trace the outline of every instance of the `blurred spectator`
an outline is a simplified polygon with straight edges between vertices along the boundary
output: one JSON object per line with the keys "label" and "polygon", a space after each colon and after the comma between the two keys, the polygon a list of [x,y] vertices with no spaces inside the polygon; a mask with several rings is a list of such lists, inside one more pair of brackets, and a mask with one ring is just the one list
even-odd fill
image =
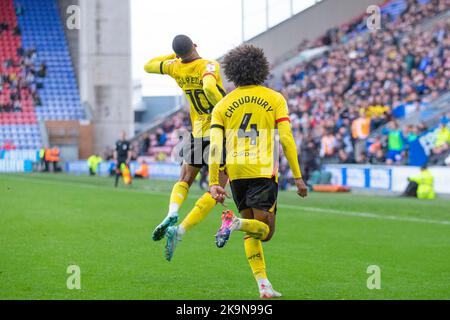
{"label": "blurred spectator", "polygon": [[447,125],[447,120],[446,118],[442,118],[440,124],[440,125],[436,133],[436,139],[434,147],[432,150],[433,154],[438,155],[439,155],[449,150],[450,142],[450,131]]}
{"label": "blurred spectator", "polygon": [[353,139],[361,141],[365,141],[367,138],[370,132],[370,117],[363,111],[365,110],[360,110],[360,116],[352,122],[352,135]]}
{"label": "blurred spectator", "polygon": [[167,134],[162,128],[158,128],[156,131],[156,138],[158,146],[164,146],[167,140]]}
{"label": "blurred spectator", "polygon": [[4,32],[9,30],[9,25],[5,22],[0,22],[0,35]]}
{"label": "blurred spectator", "polygon": [[352,136],[355,142],[355,147],[356,161],[361,162],[360,156],[364,153],[365,143],[368,136],[370,132],[370,119],[361,108],[359,117],[352,122]]}
{"label": "blurred spectator", "polygon": [[399,163],[403,160],[404,154],[403,155],[404,149],[404,145],[405,139],[402,132],[399,127],[397,121],[392,121],[388,124],[388,128],[384,128],[382,131],[383,134],[387,135],[388,141],[388,151],[386,157],[386,164],[390,165],[395,163]]}
{"label": "blurred spectator", "polygon": [[149,169],[148,165],[145,160],[143,160],[138,170],[136,170],[135,174],[135,178],[148,178],[149,176]]}
{"label": "blurred spectator", "polygon": [[411,197],[416,197],[419,199],[435,199],[434,182],[434,178],[430,170],[424,165],[421,169],[420,173],[414,176],[409,177],[408,180],[409,182],[407,187],[402,196]]}
{"label": "blurred spectator", "polygon": [[340,149],[338,153],[339,159],[339,163],[354,163],[354,159],[352,154],[350,153],[345,152],[345,150],[344,149]]}
{"label": "blurred spectator", "polygon": [[17,16],[19,16],[23,15],[24,11],[24,10],[23,6],[20,3],[16,3],[18,4],[15,4],[15,11]]}
{"label": "blurred spectator", "polygon": [[[316,144],[311,136],[308,136],[305,141],[301,144],[300,151],[300,164],[302,171],[303,176],[305,181],[309,180],[310,177],[313,171],[317,170],[319,167],[317,161],[318,155],[316,150],[317,150]],[[280,165],[280,170],[282,167]],[[287,172],[287,165],[286,170]]]}
{"label": "blurred spectator", "polygon": [[37,72],[38,77],[42,78],[46,77],[47,73],[47,66],[44,61],[40,65],[40,66]]}
{"label": "blurred spectator", "polygon": [[411,125],[407,127],[407,132],[406,139],[408,144],[412,143],[413,142],[418,139],[419,133],[418,127]]}
{"label": "blurred spectator", "polygon": [[321,140],[320,155],[320,156],[323,160],[324,163],[328,163],[337,162],[336,151],[337,144],[337,140],[335,136],[332,134],[331,130],[328,130]]}
{"label": "blurred spectator", "polygon": [[386,159],[384,150],[380,149],[378,150],[377,150],[375,154],[371,159],[370,161],[372,164],[376,164],[381,165],[386,163]]}
{"label": "blurred spectator", "polygon": [[384,156],[384,150],[383,150],[381,141],[380,137],[375,137],[371,142],[367,152],[368,154],[369,162],[371,163],[378,162],[380,159],[380,151]]}
{"label": "blurred spectator", "polygon": [[98,155],[96,154],[92,155],[87,159],[89,170],[90,177],[91,176],[95,176],[97,173],[99,164],[104,160]]}
{"label": "blurred spectator", "polygon": [[19,26],[17,24],[13,29],[13,35],[18,36],[22,35],[21,34],[21,30]]}
{"label": "blurred spectator", "polygon": [[139,155],[144,155],[148,154],[151,142],[150,138],[148,134],[143,134],[145,135],[141,136],[140,146],[140,150]]}

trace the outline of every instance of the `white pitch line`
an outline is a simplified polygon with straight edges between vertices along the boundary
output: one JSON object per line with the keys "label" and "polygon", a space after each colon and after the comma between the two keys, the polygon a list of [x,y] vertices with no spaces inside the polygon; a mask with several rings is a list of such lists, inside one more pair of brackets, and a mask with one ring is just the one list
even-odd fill
{"label": "white pitch line", "polygon": [[333,209],[313,207],[295,206],[291,205],[279,204],[278,207],[283,208],[290,209],[294,209],[300,211],[309,211],[339,215],[347,216],[368,218],[375,219],[389,220],[414,222],[435,224],[446,225],[450,225],[450,221],[442,220],[437,220],[409,217],[389,215],[382,215],[373,213],[345,211]]}
{"label": "white pitch line", "polygon": [[[309,211],[330,214],[346,216],[366,218],[375,219],[386,220],[401,221],[432,224],[445,225],[450,225],[450,221],[444,220],[437,220],[402,216],[386,215],[382,215],[373,213],[361,212],[346,211],[327,208],[297,206],[282,204],[278,204],[279,208],[291,209],[301,211]],[[51,184],[56,185],[67,185],[84,188],[93,188],[106,190],[109,189],[117,191],[133,192],[157,195],[166,196],[169,194],[164,191],[151,190],[145,189],[115,189],[104,186],[92,185],[85,183],[76,183],[60,181],[38,180],[29,179],[29,177],[22,177],[16,176],[15,178],[32,182]],[[202,194],[195,192],[190,192],[189,195],[194,196],[201,196]]]}

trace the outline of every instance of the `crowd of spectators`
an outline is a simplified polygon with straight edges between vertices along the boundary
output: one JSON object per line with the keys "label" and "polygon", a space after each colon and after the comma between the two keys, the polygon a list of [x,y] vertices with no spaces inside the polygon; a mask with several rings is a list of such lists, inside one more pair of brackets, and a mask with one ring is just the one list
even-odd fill
{"label": "crowd of spectators", "polygon": [[[401,127],[393,114],[397,108],[405,108],[419,111],[425,109],[429,103],[450,90],[450,21],[441,20],[426,28],[419,27],[424,21],[450,9],[450,0],[405,0],[406,9],[397,17],[385,12],[381,19],[381,30],[368,31],[365,26],[365,17],[361,17],[344,26],[329,30],[325,36],[313,42],[304,40],[299,47],[299,51],[319,45],[329,45],[330,50],[321,56],[300,64],[284,72],[281,82],[271,84],[275,89],[282,92],[288,102],[294,136],[299,151],[301,164],[305,177],[325,163],[350,163],[401,164],[406,163],[408,156],[408,146],[429,128],[423,123]],[[189,127],[189,117],[185,111],[162,125],[152,135],[142,137],[139,150],[141,155],[151,153],[152,148],[163,147],[180,128]],[[434,155],[449,150],[450,140],[431,150]],[[281,174],[289,177],[290,173],[286,160],[282,157],[280,168]],[[441,133],[441,141],[445,138],[447,133]],[[447,123],[441,127],[448,129]],[[377,131],[378,135],[370,135]],[[377,130],[384,125],[383,130]]]}
{"label": "crowd of spectators", "polygon": [[[33,102],[34,106],[41,106],[42,102],[37,89],[43,88],[43,80],[47,75],[47,66],[44,62],[37,64],[37,52],[35,48],[26,49],[19,46],[15,56],[8,57],[0,62],[0,112],[18,112],[22,111],[22,101],[31,98]],[[22,34],[19,26],[11,26],[4,22],[0,22],[0,38],[3,33],[9,32],[18,37]],[[24,12],[20,5],[16,7],[16,14],[20,15]]]}
{"label": "crowd of spectators", "polygon": [[[304,143],[310,146],[310,150],[316,150],[316,167],[322,163],[375,162],[399,163],[403,161],[404,145],[400,153],[390,149],[385,137],[381,136],[377,141],[366,141],[371,132],[390,121],[390,130],[386,134],[392,142],[393,132],[399,130],[410,136],[418,135],[424,129],[419,126],[399,129],[392,116],[392,110],[405,105],[418,109],[424,108],[428,103],[450,89],[450,22],[439,22],[429,30],[417,30],[415,26],[425,18],[431,17],[450,8],[449,2],[445,0],[430,1],[425,4],[419,4],[414,0],[410,0],[406,9],[396,20],[386,15],[382,17],[382,31],[358,33],[360,22],[330,33],[333,45],[327,54],[285,71],[280,89],[287,99],[295,137],[301,150]],[[310,162],[309,158],[301,162]]]}

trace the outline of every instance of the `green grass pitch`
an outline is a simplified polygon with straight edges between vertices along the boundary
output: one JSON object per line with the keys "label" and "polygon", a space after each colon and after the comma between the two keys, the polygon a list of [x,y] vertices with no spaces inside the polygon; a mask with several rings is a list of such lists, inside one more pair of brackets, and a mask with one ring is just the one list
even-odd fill
{"label": "green grass pitch", "polygon": [[[170,263],[163,258],[164,242],[151,241],[151,232],[165,215],[172,182],[162,181],[138,181],[130,188],[122,186],[115,191],[112,179],[62,175],[24,174],[20,175],[0,175],[0,299],[258,299],[257,288],[244,254],[242,235],[235,232],[225,248],[217,249],[214,243],[214,235],[220,224],[221,207],[217,206],[204,221],[184,237]],[[423,201],[390,197],[366,196],[350,194],[312,194],[306,199],[301,199],[292,192],[280,192],[277,220],[277,230],[273,239],[264,245],[269,278],[276,289],[283,293],[286,299],[450,299],[450,200]],[[66,285],[68,265],[79,265],[81,272],[81,290],[69,290]],[[381,289],[368,290],[367,285],[367,268],[372,264],[381,268]],[[194,185],[180,213],[183,218],[202,192]],[[229,208],[236,208],[229,200]]]}

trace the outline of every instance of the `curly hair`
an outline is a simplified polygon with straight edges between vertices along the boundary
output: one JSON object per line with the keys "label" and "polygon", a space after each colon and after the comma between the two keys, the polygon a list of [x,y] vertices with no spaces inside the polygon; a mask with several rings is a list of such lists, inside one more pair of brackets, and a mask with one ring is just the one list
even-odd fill
{"label": "curly hair", "polygon": [[267,59],[264,54],[263,49],[247,44],[243,44],[233,49],[225,55],[223,62],[224,72],[229,81],[233,82],[235,86],[256,85],[262,85],[269,75],[269,64]]}

